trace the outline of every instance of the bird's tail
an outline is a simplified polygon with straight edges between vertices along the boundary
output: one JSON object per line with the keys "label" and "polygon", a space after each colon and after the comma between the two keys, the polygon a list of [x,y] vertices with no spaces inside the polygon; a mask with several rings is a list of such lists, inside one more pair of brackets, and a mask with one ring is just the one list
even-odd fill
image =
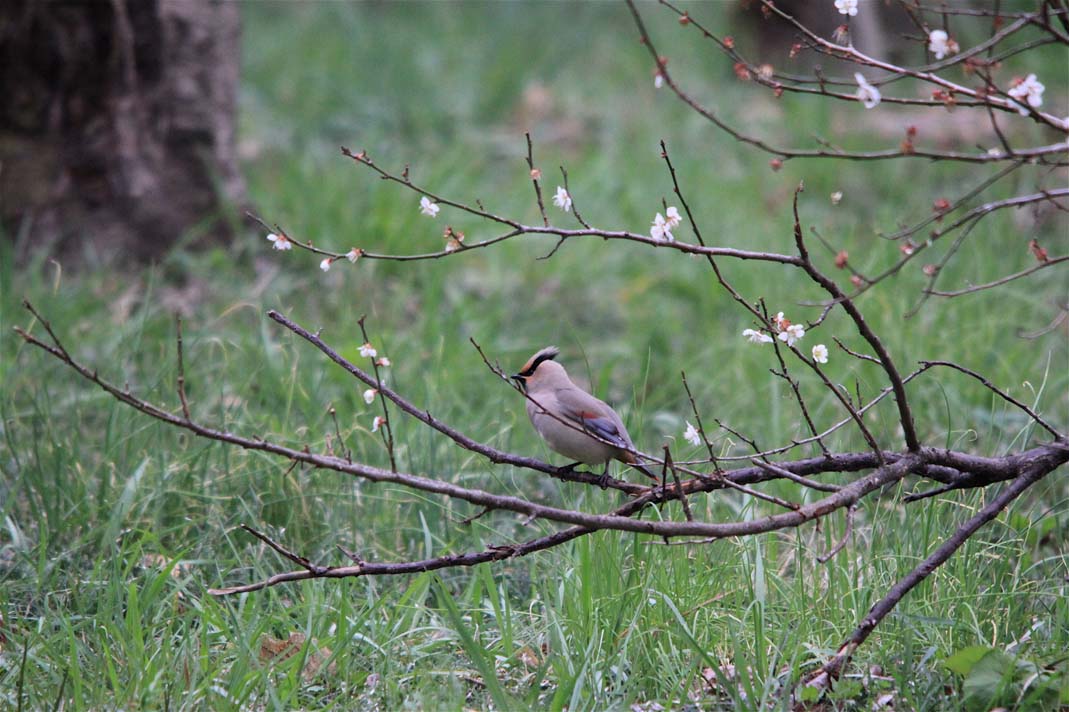
{"label": "bird's tail", "polygon": [[641,460],[640,456],[627,452],[627,459],[622,461],[656,481],[660,481],[660,477],[652,472]]}

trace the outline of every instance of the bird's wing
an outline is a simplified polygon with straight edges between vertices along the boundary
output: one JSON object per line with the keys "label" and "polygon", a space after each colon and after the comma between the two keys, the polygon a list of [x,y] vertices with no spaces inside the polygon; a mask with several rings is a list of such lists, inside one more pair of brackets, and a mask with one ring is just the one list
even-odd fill
{"label": "bird's wing", "polygon": [[620,419],[608,405],[581,390],[569,388],[556,391],[556,395],[563,415],[567,418],[574,421],[581,427],[597,437],[623,449],[634,449],[630,438]]}

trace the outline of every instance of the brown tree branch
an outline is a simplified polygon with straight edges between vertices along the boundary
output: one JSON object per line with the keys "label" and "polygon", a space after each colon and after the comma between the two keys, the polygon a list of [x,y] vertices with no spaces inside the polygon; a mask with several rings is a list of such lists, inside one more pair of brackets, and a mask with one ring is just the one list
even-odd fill
{"label": "brown tree branch", "polygon": [[1055,450],[1033,460],[1017,474],[1016,478],[975,515],[959,527],[945,542],[908,574],[892,586],[885,596],[872,607],[864,619],[840,648],[836,655],[807,677],[804,684],[811,687],[826,688],[839,676],[855,651],[869,636],[875,628],[911,590],[927,578],[955,552],[982,526],[992,520],[1015,499],[1027,489],[1062,464],[1069,455],[1069,447],[1065,447],[1060,457]]}

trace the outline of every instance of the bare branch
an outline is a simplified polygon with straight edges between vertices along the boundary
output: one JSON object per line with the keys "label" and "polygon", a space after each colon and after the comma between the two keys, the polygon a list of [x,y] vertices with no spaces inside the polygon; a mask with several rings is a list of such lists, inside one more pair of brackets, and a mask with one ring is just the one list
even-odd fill
{"label": "bare branch", "polygon": [[1050,433],[1056,439],[1063,437],[1054,427],[1031,409],[1030,407],[1001,390],[980,374],[968,368],[949,361],[934,360],[932,361],[921,361],[922,365],[929,366],[944,366],[966,374],[979,381],[987,388],[1000,397],[1025,412],[1031,419]]}
{"label": "bare branch", "polygon": [[1014,480],[975,515],[958,528],[945,542],[908,574],[892,586],[886,595],[871,608],[868,614],[834,656],[806,679],[804,685],[823,689],[829,687],[832,680],[837,678],[855,651],[902,598],[940,566],[982,526],[992,520],[1007,506],[1022,493],[1058,466],[1056,454],[1051,453],[1049,459],[1039,458],[1023,470]]}
{"label": "bare branch", "polygon": [[175,314],[176,332],[177,370],[177,391],[181,405],[183,414],[187,421],[191,419],[189,407],[185,391],[185,378],[183,354],[183,344],[181,324],[181,315]]}
{"label": "bare branch", "polygon": [[525,133],[527,148],[526,159],[534,189],[539,210],[544,226],[548,227],[550,223],[546,213],[542,195],[540,183],[541,177],[540,171],[536,170],[533,160],[533,152],[531,136],[529,132]]}
{"label": "bare branch", "polygon": [[1045,268],[1069,261],[1069,255],[1050,258],[1046,262],[1041,262],[1029,268],[987,283],[972,286],[953,291],[927,290],[929,295],[952,298],[980,291],[997,287],[1020,278],[1027,276]]}

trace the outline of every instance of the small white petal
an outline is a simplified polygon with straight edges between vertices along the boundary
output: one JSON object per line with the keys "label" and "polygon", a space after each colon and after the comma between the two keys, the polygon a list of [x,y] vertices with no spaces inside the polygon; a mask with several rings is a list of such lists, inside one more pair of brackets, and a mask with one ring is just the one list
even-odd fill
{"label": "small white petal", "polygon": [[376,416],[373,422],[371,431],[372,433],[376,432],[384,425],[386,421],[383,416]]}
{"label": "small white petal", "polygon": [[420,212],[425,215],[432,217],[436,217],[441,207],[425,196],[422,196],[420,200]]}
{"label": "small white petal", "polygon": [[675,206],[669,206],[666,211],[666,224],[671,228],[675,228],[682,222],[682,218],[678,210]]}
{"label": "small white petal", "polygon": [[377,355],[377,351],[370,343],[366,343],[360,346],[359,351],[360,355],[365,358],[375,358]]}
{"label": "small white petal", "polygon": [[867,81],[861,73],[855,73],[855,79],[859,85],[856,94],[857,99],[862,102],[866,109],[870,109],[876,107],[880,102],[882,97],[878,89]]}
{"label": "small white petal", "polygon": [[363,392],[363,398],[365,403],[370,404],[374,401],[378,392],[376,389],[368,389]]}
{"label": "small white petal", "polygon": [[742,332],[742,336],[748,339],[752,343],[770,343],[774,340],[769,336],[761,332],[751,329],[746,329]]}
{"label": "small white petal", "polygon": [[655,75],[654,84],[656,89],[660,89],[664,83],[664,76],[659,72]]}
{"label": "small white petal", "polygon": [[553,204],[566,212],[570,212],[572,205],[572,200],[567,190],[563,186],[558,186],[555,194],[553,198]]}
{"label": "small white petal", "polygon": [[331,258],[326,258],[321,261],[320,265],[320,269],[325,272],[329,270],[332,262]]}
{"label": "small white petal", "polygon": [[348,260],[352,263],[354,263],[358,260],[362,253],[357,248],[353,248],[345,255]]}
{"label": "small white petal", "polygon": [[814,360],[819,363],[824,364],[828,363],[828,350],[825,344],[818,344],[812,347],[811,353]]}
{"label": "small white petal", "polygon": [[836,9],[843,15],[854,16],[858,15],[858,0],[835,0],[834,4]]}
{"label": "small white petal", "polygon": [[390,367],[391,363],[390,358],[384,356],[379,358],[376,363],[381,367]]}
{"label": "small white petal", "polygon": [[949,42],[949,37],[946,31],[942,30],[933,30],[929,35],[929,43],[928,48],[934,55],[937,60],[943,59],[946,55],[951,53],[952,48]]}
{"label": "small white petal", "polygon": [[683,438],[692,444],[692,445],[697,446],[701,444],[701,436],[697,429],[688,421],[686,421],[686,427]]}

